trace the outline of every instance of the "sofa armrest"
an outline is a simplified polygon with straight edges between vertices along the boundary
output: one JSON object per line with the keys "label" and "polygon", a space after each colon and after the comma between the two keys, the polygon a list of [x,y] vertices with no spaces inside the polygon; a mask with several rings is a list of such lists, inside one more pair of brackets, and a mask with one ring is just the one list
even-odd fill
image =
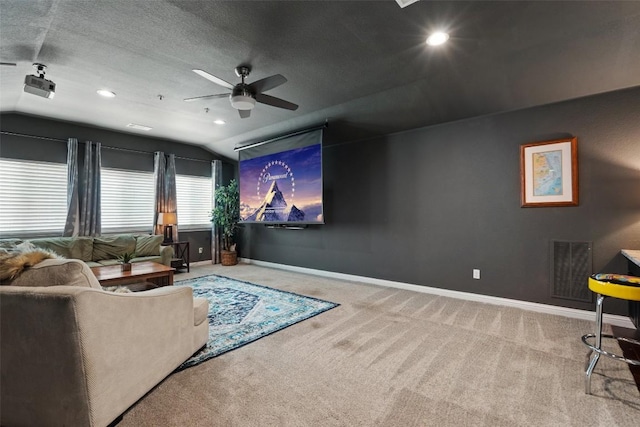
{"label": "sofa armrest", "polygon": [[[2,368],[3,380],[2,397],[3,403],[11,403],[11,412],[3,407],[2,424],[10,425],[19,419],[30,425],[43,425],[44,420],[58,419],[69,425],[107,425],[173,371],[199,348],[194,337],[202,332],[200,327],[194,326],[194,301],[191,287],[165,287],[146,292],[130,293],[114,293],[92,288],[68,286],[34,287],[3,286],[0,290],[2,307]],[[64,418],[59,414],[62,406],[66,407]]]}
{"label": "sofa armrest", "polygon": [[168,245],[169,246],[160,246],[160,249],[161,263],[167,266],[171,266],[171,261],[174,255],[174,251],[172,246]]}
{"label": "sofa armrest", "polygon": [[115,405],[122,412],[168,375],[198,349],[193,347],[194,315],[192,290],[187,287],[166,287],[149,292],[127,293],[94,292],[81,294],[78,303],[78,314],[82,343],[89,394],[95,405],[93,413],[110,412]]}

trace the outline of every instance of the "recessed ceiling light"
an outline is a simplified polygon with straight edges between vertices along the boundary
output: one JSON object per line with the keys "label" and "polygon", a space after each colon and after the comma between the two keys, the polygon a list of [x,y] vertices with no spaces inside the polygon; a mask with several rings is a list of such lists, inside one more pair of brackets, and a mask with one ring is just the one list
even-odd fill
{"label": "recessed ceiling light", "polygon": [[220,119],[216,119],[215,121],[214,119],[214,123],[218,125],[224,125],[226,122],[224,120]]}
{"label": "recessed ceiling light", "polygon": [[115,97],[117,95],[113,92],[105,89],[101,89],[97,91],[98,94],[104,97],[111,98]]}
{"label": "recessed ceiling light", "polygon": [[426,43],[431,46],[435,46],[443,44],[449,39],[449,35],[447,33],[443,32],[436,32],[434,33],[433,33],[427,38]]}
{"label": "recessed ceiling light", "polygon": [[152,128],[147,126],[131,123],[130,123],[126,125],[127,127],[140,130],[148,131],[152,129]]}

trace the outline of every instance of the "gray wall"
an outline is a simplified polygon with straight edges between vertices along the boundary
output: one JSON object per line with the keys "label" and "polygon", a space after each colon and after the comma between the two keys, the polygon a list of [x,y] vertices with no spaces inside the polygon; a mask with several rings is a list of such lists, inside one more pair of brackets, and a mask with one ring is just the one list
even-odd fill
{"label": "gray wall", "polygon": [[[147,152],[148,154],[138,153],[122,150],[102,149],[103,165],[109,167],[149,171],[153,171],[153,151],[162,151],[186,158],[203,160],[206,162],[196,162],[183,159],[176,159],[176,168],[178,173],[196,175],[211,176],[211,167],[209,161],[216,159],[223,159],[223,182],[234,178],[237,164],[222,158],[200,147],[173,141],[119,132],[72,123],[13,113],[0,114],[0,128],[4,133],[0,137],[0,156],[8,158],[66,163],[66,138],[73,137],[81,141],[89,140],[100,142],[105,146]],[[190,242],[190,261],[211,260],[211,231],[180,231],[180,240]],[[28,134],[33,137],[16,136],[6,133]],[[198,247],[203,247],[203,254],[198,253]]]}
{"label": "gray wall", "polygon": [[[549,297],[549,247],[551,239],[593,242],[593,271],[626,272],[626,265],[619,252],[621,248],[640,248],[640,87],[551,105],[424,128],[364,141],[335,145],[325,140],[324,167],[325,224],[298,231],[267,228],[259,225],[243,225],[241,256],[271,262],[542,303],[592,310],[594,305]],[[548,208],[520,208],[520,144],[577,135],[579,156],[580,205],[576,207]],[[618,301],[605,304],[607,311],[622,314],[627,312],[626,304]],[[482,280],[472,280],[472,268],[481,268]]]}

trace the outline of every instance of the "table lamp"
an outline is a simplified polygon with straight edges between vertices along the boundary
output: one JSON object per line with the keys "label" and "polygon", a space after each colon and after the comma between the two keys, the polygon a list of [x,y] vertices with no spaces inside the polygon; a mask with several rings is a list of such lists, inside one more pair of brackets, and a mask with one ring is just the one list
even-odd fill
{"label": "table lamp", "polygon": [[165,225],[164,232],[164,243],[173,243],[173,239],[172,226],[177,223],[177,217],[176,213],[162,212],[158,214],[157,225]]}

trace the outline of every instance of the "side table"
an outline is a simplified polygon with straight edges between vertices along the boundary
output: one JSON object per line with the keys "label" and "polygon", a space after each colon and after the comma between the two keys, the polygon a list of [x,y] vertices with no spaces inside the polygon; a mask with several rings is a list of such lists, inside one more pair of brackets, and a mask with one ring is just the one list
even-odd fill
{"label": "side table", "polygon": [[188,241],[178,241],[180,242],[164,243],[161,245],[166,246],[172,246],[174,250],[174,257],[171,263],[171,267],[178,269],[182,269],[186,268],[188,273],[190,270],[190,245]]}

